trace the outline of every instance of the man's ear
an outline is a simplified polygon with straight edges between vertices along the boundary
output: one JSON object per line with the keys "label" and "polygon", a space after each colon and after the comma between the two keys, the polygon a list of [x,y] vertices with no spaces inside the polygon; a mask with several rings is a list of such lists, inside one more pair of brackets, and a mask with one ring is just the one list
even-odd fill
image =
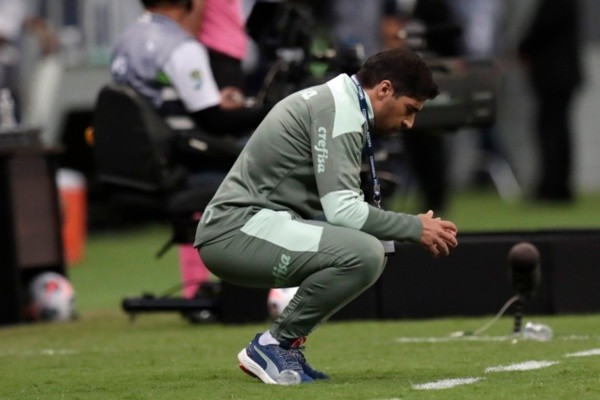
{"label": "man's ear", "polygon": [[377,90],[378,96],[382,99],[384,99],[393,95],[394,94],[394,90],[392,85],[390,81],[388,80],[382,80],[378,85],[378,92]]}

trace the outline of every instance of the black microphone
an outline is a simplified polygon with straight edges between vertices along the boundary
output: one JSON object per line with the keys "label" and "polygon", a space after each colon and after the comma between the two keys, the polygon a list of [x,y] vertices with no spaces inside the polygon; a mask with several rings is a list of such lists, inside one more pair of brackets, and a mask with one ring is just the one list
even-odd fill
{"label": "black microphone", "polygon": [[540,254],[536,246],[528,242],[519,242],[512,247],[508,253],[509,279],[519,295],[528,298],[532,297],[536,292],[539,286],[541,279]]}

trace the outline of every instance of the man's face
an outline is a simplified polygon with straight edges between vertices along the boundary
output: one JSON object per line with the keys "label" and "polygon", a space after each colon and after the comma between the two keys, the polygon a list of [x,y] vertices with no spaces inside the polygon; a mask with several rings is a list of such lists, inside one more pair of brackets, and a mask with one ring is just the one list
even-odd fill
{"label": "man's face", "polygon": [[374,121],[375,127],[375,131],[379,134],[386,134],[395,133],[405,129],[409,129],[413,127],[416,115],[424,107],[424,101],[419,100],[406,96],[395,97],[392,95],[383,99],[377,112],[376,112]]}

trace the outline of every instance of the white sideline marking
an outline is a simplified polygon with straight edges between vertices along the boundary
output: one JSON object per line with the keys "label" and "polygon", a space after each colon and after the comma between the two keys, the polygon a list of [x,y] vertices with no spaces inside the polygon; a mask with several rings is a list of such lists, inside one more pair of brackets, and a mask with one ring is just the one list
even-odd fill
{"label": "white sideline marking", "polygon": [[[483,342],[497,342],[512,341],[516,337],[513,335],[508,335],[504,336],[462,336],[452,337],[448,336],[430,337],[399,337],[395,339],[396,342],[403,343],[440,343],[464,341]],[[597,336],[581,335],[570,335],[568,336],[563,336],[555,338],[552,340],[571,341],[583,341],[598,338]]]}
{"label": "white sideline marking", "polygon": [[374,400],[403,400],[399,398],[390,398],[388,399],[371,399]]}
{"label": "white sideline marking", "polygon": [[12,350],[5,351],[0,353],[0,357],[17,356],[23,356],[27,357],[32,356],[46,356],[63,355],[67,355],[76,354],[79,352],[75,350],[65,349],[43,349],[39,350],[27,350],[19,352]]}
{"label": "white sideline marking", "polygon": [[593,356],[600,355],[600,348],[596,348],[598,349],[594,349],[583,351],[572,353],[566,354],[565,357],[580,357]]}
{"label": "white sideline marking", "polygon": [[560,337],[561,340],[569,341],[570,340],[574,341],[579,340],[583,340],[598,339],[598,335],[593,336],[587,335],[567,335],[569,336]]}
{"label": "white sideline marking", "polygon": [[[514,340],[514,336],[473,336],[451,337],[401,337],[394,339],[400,343],[440,343],[460,341],[472,341],[493,342]],[[558,361],[535,361],[533,360],[509,365],[488,367],[484,371],[485,373],[496,372],[525,371],[534,370],[548,367],[561,363]],[[437,381],[420,384],[412,384],[413,390],[439,390],[452,388],[461,385],[473,384],[486,378],[457,378],[453,379],[445,379]],[[575,357],[600,356],[600,348],[599,348],[566,354],[565,357]],[[561,337],[560,340],[567,341],[590,340],[590,335],[570,335]]]}
{"label": "white sideline marking", "polygon": [[412,386],[413,389],[418,390],[438,390],[452,388],[456,386],[476,383],[485,378],[474,377],[476,378],[465,378],[447,379],[421,384],[417,384]]}
{"label": "white sideline marking", "polygon": [[491,342],[495,342],[508,341],[514,338],[511,336],[464,336],[462,337],[402,337],[396,338],[396,341],[400,343],[440,343],[462,341],[472,341]]}
{"label": "white sideline marking", "polygon": [[39,354],[44,355],[51,355],[49,356],[56,355],[67,355],[79,353],[77,351],[68,349],[42,349]]}
{"label": "white sideline marking", "polygon": [[485,369],[485,373],[492,372],[524,371],[544,368],[560,363],[557,361],[527,361],[521,363],[513,364],[502,366],[489,367]]}

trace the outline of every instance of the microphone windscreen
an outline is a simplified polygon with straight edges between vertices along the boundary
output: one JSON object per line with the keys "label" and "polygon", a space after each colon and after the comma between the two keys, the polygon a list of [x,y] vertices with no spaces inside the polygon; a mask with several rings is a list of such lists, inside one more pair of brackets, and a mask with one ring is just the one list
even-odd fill
{"label": "microphone windscreen", "polygon": [[511,248],[508,255],[509,279],[519,294],[526,296],[532,296],[535,292],[541,281],[540,261],[540,254],[536,246],[528,242],[519,242]]}

